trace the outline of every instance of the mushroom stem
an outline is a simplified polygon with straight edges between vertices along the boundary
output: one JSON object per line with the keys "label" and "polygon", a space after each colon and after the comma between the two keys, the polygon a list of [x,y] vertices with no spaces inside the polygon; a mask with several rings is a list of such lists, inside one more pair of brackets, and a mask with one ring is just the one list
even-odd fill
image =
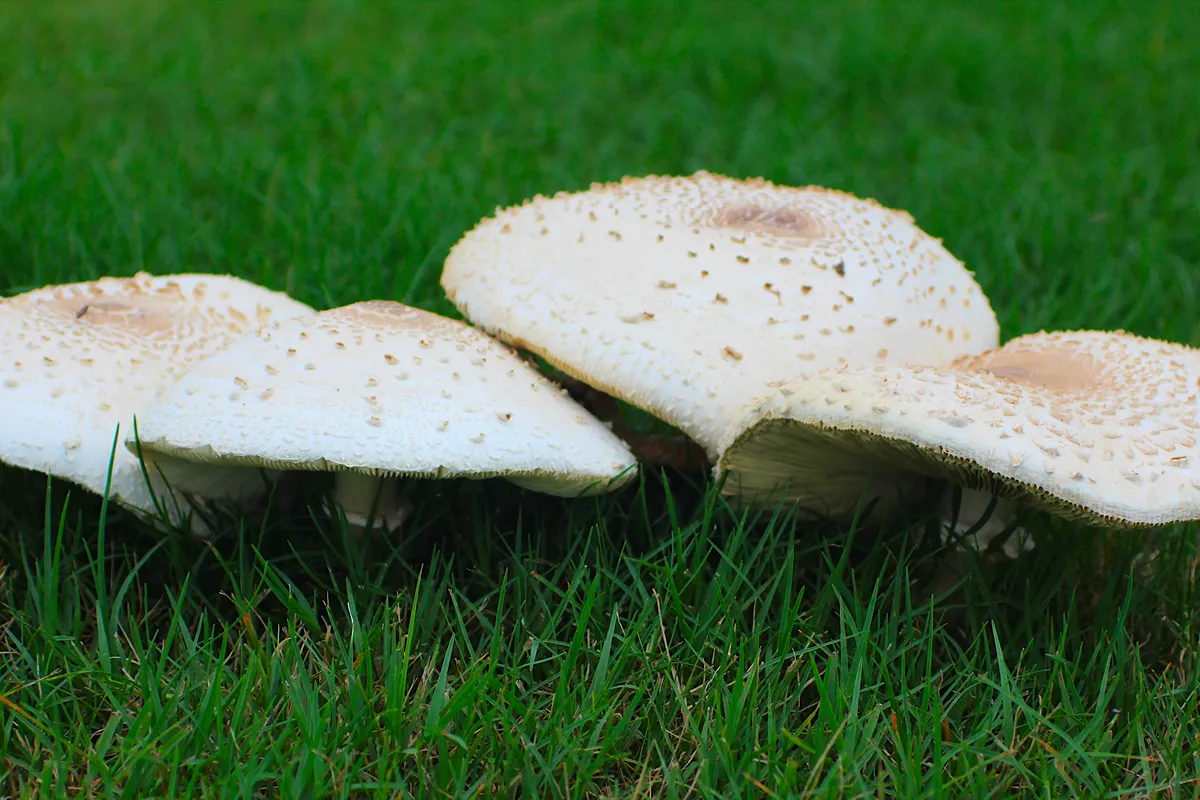
{"label": "mushroom stem", "polygon": [[620,408],[616,399],[575,378],[562,374],[555,374],[552,378],[565,388],[574,400],[603,422],[609,424],[613,433],[626,442],[638,461],[657,466],[669,466],[684,472],[706,472],[710,467],[703,449],[686,435],[645,435],[636,433],[629,429],[620,416]]}
{"label": "mushroom stem", "polygon": [[703,449],[688,437],[681,434],[676,436],[654,435],[647,436],[634,433],[626,429],[618,431],[614,425],[614,432],[626,441],[639,461],[657,466],[669,466],[683,472],[708,472],[709,463]]}
{"label": "mushroom stem", "polygon": [[[992,541],[1012,528],[1021,506],[1012,498],[997,498],[991,515],[984,519],[992,505],[993,496],[990,492],[965,488],[961,489],[961,502],[956,510],[953,503],[954,493],[948,486],[943,495],[939,512],[941,523],[941,539],[944,544],[953,536],[962,536],[977,527],[975,533],[961,543],[967,546],[972,546],[980,552],[988,550]],[[1010,559],[1016,559],[1023,552],[1033,549],[1033,542],[1021,528],[1016,528],[1002,546],[1003,553]]]}
{"label": "mushroom stem", "polygon": [[373,505],[375,509],[375,525],[385,531],[394,531],[402,525],[410,510],[400,495],[398,480],[348,471],[340,471],[335,474],[334,502],[342,509],[348,525],[356,532],[365,531]]}

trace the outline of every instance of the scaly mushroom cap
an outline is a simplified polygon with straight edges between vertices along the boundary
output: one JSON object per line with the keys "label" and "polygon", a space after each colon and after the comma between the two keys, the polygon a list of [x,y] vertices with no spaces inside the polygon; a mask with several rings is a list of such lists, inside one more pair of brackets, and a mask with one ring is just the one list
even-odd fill
{"label": "scaly mushroom cap", "polygon": [[198,366],[138,417],[139,432],[145,449],[185,459],[302,470],[353,471],[379,476],[508,478],[529,488],[562,495],[617,488],[635,475],[633,456],[610,431],[514,353],[485,334],[462,323],[390,301],[367,301],[279,323]]}
{"label": "scaly mushroom cap", "polygon": [[647,177],[594,185],[590,191],[536,198],[483,221],[454,246],[445,264],[441,283],[463,315],[504,339],[541,356],[570,375],[678,426],[715,456],[715,445],[739,411],[780,382],[839,364],[939,363],[994,347],[998,341],[997,319],[971,274],[935,239],[920,231],[909,215],[845,193],[818,188],[789,188],[761,180],[741,181],[701,172],[689,177]]}
{"label": "scaly mushroom cap", "polygon": [[[763,460],[776,464],[774,477],[780,487],[809,480],[827,458],[858,461],[857,473],[904,468],[1022,497],[1065,517],[1113,527],[1157,525],[1200,518],[1200,457],[1196,449],[1200,428],[1200,350],[1117,332],[1037,333],[1012,340],[1001,348],[942,367],[865,367],[834,369],[781,387],[770,400],[743,417],[733,431],[717,470],[728,473],[727,492],[769,493]],[[803,491],[819,495],[823,491],[809,483]]]}
{"label": "scaly mushroom cap", "polygon": [[[0,300],[0,460],[11,465],[48,473],[74,482],[94,492],[103,493],[117,426],[123,435],[132,435],[132,416],[196,362],[215,353],[235,339],[278,319],[311,313],[313,309],[282,294],[229,276],[189,274],[154,277],[140,272],[132,278],[105,278],[90,282],[51,286]],[[137,458],[118,446],[113,466],[112,497],[142,512],[153,513],[154,506]],[[261,484],[241,475],[210,473],[190,476],[215,496]]]}

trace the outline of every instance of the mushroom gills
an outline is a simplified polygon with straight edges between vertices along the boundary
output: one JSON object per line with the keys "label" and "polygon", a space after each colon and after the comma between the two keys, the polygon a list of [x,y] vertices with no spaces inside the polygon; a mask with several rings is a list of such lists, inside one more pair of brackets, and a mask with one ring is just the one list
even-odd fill
{"label": "mushroom gills", "polygon": [[874,450],[870,443],[836,430],[772,423],[766,423],[773,435],[758,437],[754,453],[737,450],[728,453],[719,473],[727,473],[722,492],[737,505],[781,502],[785,505],[794,505],[817,516],[848,521],[856,516],[860,509],[874,505],[869,521],[918,508],[926,503],[929,477],[899,459],[890,459]]}
{"label": "mushroom gills", "polygon": [[143,453],[143,462],[155,490],[165,489],[234,505],[239,508],[245,507],[260,498],[264,490],[269,488],[282,476],[282,471],[253,467],[230,466],[215,470],[210,464],[193,462],[159,453]]}
{"label": "mushroom gills", "polygon": [[195,513],[219,504],[239,513],[249,512],[264,494],[269,491],[283,473],[277,470],[233,466],[214,469],[211,465],[187,461],[161,453],[143,452],[136,468],[150,479],[145,501],[133,510],[148,522],[160,524],[160,511],[165,511],[168,519],[181,522],[190,517],[190,533],[201,539],[210,538],[212,531],[202,515]]}

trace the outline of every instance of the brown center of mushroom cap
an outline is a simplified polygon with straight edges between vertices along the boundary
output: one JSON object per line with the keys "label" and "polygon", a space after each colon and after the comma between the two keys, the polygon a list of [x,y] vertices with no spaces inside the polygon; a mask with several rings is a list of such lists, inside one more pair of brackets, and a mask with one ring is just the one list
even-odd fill
{"label": "brown center of mushroom cap", "polygon": [[[144,280],[136,279],[106,279],[101,283],[56,286],[7,299],[2,303],[6,309],[25,318],[28,323],[46,327],[58,336],[81,336],[98,341],[127,341],[131,338],[150,340],[170,339],[187,330],[193,338],[203,337],[202,332],[216,325],[221,335],[242,333],[248,326],[248,319],[231,306],[225,319],[214,310],[191,303],[176,283],[170,282],[154,287],[147,287]],[[202,282],[194,290],[195,299],[202,299],[205,286]]]}
{"label": "brown center of mushroom cap", "polygon": [[377,326],[395,331],[421,331],[431,333],[455,334],[461,331],[463,325],[451,319],[418,308],[387,300],[367,300],[325,312],[322,317],[327,320],[342,319]]}
{"label": "brown center of mushroom cap", "polygon": [[972,367],[974,371],[986,371],[1002,379],[1030,388],[1042,388],[1057,392],[1071,392],[1087,389],[1100,379],[1100,364],[1087,354],[1081,353],[1073,346],[1054,346],[1045,349],[1005,350],[983,355],[973,360]]}
{"label": "brown center of mushroom cap", "polygon": [[788,206],[765,207],[752,203],[740,203],[722,208],[713,218],[710,223],[717,227],[732,229],[784,238],[819,239],[825,237],[825,231],[819,219],[807,210]]}
{"label": "brown center of mushroom cap", "polygon": [[165,333],[176,328],[177,314],[173,314],[168,304],[151,297],[147,297],[134,302],[110,299],[85,300],[80,302],[78,298],[72,303],[70,309],[77,320],[84,324],[109,326],[130,329],[145,334]]}
{"label": "brown center of mushroom cap", "polygon": [[358,302],[344,308],[353,309],[355,313],[376,315],[382,317],[393,317],[399,319],[410,319],[420,315],[421,310],[391,300],[368,300]]}

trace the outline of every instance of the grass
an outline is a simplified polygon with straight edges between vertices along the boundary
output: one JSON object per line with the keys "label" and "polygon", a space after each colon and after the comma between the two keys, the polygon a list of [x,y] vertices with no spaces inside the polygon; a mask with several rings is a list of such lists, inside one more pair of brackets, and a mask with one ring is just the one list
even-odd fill
{"label": "grass", "polygon": [[[350,540],[318,514],[279,502],[263,522],[225,518],[212,544],[158,534],[79,489],[0,467],[0,794],[10,796],[394,797],[398,796],[777,797],[799,796],[1006,797],[1194,797],[1200,794],[1200,545],[1196,525],[1119,535],[1031,516],[1038,551],[1011,564],[977,564],[961,592],[934,604],[914,578],[938,555],[909,547],[907,532],[800,524],[786,513],[735,514],[694,477],[647,472],[640,487],[610,499],[570,502],[533,497],[501,482],[415,484],[416,516],[403,542]],[[0,288],[7,291],[130,271],[231,271],[324,307],[380,296],[451,312],[436,283],[442,258],[459,234],[499,204],[628,174],[712,171],[839,187],[907,209],[976,271],[1009,336],[1042,328],[1109,327],[1200,345],[1200,7],[1188,2],[845,3],[495,0],[390,3],[361,0],[226,4],[137,0],[9,0],[0,12]]]}

